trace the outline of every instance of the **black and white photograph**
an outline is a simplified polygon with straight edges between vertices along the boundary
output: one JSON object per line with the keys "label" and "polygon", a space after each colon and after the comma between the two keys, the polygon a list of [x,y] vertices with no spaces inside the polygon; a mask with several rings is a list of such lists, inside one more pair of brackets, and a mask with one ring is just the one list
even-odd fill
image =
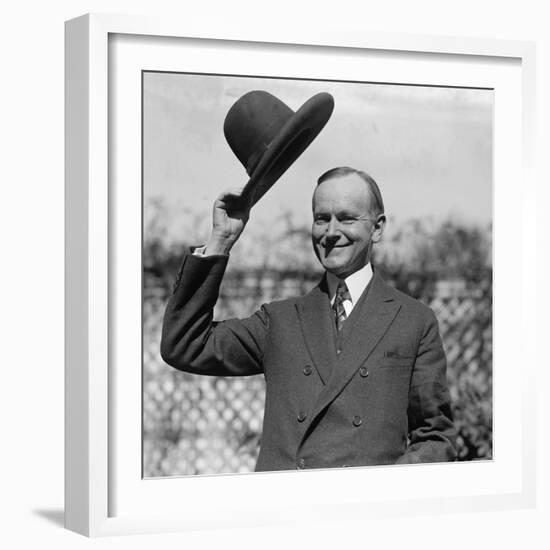
{"label": "black and white photograph", "polygon": [[492,360],[493,90],[396,83],[331,81],[145,71],[142,75],[143,299],[143,477],[150,478],[177,476],[489,460],[493,458]]}
{"label": "black and white photograph", "polygon": [[544,390],[550,383],[544,348],[549,306],[550,166],[545,157],[550,131],[550,39],[544,2],[465,1],[452,5],[431,0],[382,2],[282,0],[266,5],[247,0],[197,2],[106,0],[48,3],[26,0],[6,4],[1,21],[4,79],[2,88],[3,184],[2,236],[4,298],[2,503],[4,548],[98,548],[234,550],[331,549],[550,549],[549,411]]}

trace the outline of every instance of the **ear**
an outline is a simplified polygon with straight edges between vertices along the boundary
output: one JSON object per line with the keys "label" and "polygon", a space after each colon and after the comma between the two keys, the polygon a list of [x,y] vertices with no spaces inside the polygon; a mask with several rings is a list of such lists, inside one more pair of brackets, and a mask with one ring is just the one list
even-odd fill
{"label": "ear", "polygon": [[373,243],[378,243],[381,239],[385,228],[386,220],[386,216],[382,214],[378,216],[374,225],[373,233],[371,239]]}

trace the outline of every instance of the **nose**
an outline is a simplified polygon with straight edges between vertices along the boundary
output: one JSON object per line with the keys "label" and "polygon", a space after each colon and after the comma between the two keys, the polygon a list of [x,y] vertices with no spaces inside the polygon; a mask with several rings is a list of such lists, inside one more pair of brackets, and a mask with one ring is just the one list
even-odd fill
{"label": "nose", "polygon": [[331,239],[338,239],[340,235],[339,230],[340,229],[339,224],[337,219],[333,216],[330,220],[326,228],[325,237]]}

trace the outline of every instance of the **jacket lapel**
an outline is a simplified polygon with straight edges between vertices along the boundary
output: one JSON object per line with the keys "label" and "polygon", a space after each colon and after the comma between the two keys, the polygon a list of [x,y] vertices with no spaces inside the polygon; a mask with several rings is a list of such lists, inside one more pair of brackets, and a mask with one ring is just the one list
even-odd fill
{"label": "jacket lapel", "polygon": [[[368,358],[378,343],[387,331],[402,305],[394,299],[395,294],[375,271],[369,290],[354,308],[348,322],[354,317],[350,332],[346,336],[343,352],[333,364],[330,379],[320,394],[309,417],[311,425],[319,414],[340,394],[357,370]],[[303,437],[307,436],[307,429]],[[332,347],[332,338],[330,343]]]}
{"label": "jacket lapel", "polygon": [[323,384],[327,384],[336,361],[336,355],[334,343],[335,331],[330,308],[330,303],[326,287],[325,278],[321,283],[316,287],[296,305],[306,346]]}

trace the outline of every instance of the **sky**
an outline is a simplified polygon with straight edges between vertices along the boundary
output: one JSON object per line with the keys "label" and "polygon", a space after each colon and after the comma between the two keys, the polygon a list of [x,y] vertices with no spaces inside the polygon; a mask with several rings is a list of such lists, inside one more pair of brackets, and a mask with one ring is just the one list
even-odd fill
{"label": "sky", "polygon": [[311,197],[317,178],[328,169],[338,166],[350,166],[368,172],[378,183],[382,193],[389,222],[397,225],[408,220],[422,218],[437,221],[450,218],[463,223],[488,226],[492,215],[492,150],[493,90],[487,90],[370,83],[311,81],[170,73],[146,73],[144,77],[144,196],[145,220],[151,213],[151,199],[159,199],[165,204],[167,233],[176,240],[182,226],[182,218],[192,215],[199,240],[206,241],[212,204],[216,196],[225,189],[242,186],[248,181],[245,170],[228,146],[223,135],[223,122],[228,111],[238,98],[252,90],[266,90],[279,98],[295,111],[314,94],[322,91],[331,93],[335,101],[334,111],[326,126],[308,148],[253,209],[247,231],[253,233],[281,218],[282,213],[299,223],[311,224]]}

